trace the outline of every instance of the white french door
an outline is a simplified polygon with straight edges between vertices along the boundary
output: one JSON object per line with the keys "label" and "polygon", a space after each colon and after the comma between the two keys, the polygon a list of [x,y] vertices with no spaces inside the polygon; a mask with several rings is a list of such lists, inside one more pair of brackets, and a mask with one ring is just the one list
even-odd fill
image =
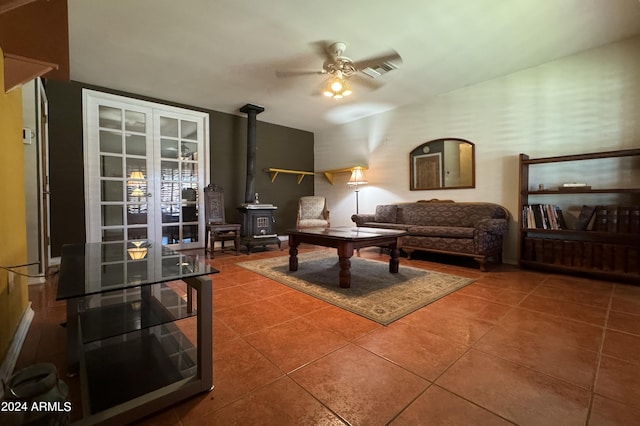
{"label": "white french door", "polygon": [[86,228],[88,242],[136,240],[150,240],[179,249],[201,247],[204,240],[204,216],[202,192],[208,175],[207,147],[208,143],[208,115],[204,113],[83,89],[84,129]]}

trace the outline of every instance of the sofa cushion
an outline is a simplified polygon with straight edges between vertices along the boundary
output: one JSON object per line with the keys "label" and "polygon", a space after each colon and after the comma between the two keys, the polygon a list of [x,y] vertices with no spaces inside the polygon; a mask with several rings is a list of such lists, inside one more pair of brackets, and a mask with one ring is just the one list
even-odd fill
{"label": "sofa cushion", "polygon": [[431,237],[412,235],[400,237],[402,247],[420,250],[432,250],[453,253],[476,254],[474,240],[467,238],[457,238]]}
{"label": "sofa cushion", "polygon": [[468,238],[473,239],[474,235],[474,228],[470,227],[439,226],[411,226],[407,229],[410,235],[421,236],[436,237],[459,238]]}
{"label": "sofa cushion", "polygon": [[327,227],[328,223],[328,221],[323,219],[300,219],[297,226],[306,228],[311,227]]}
{"label": "sofa cushion", "polygon": [[374,221],[377,222],[392,223],[396,223],[397,205],[376,205],[375,217]]}
{"label": "sofa cushion", "polygon": [[507,214],[505,209],[498,205],[490,203],[410,203],[408,204],[400,205],[397,214],[397,222],[415,225],[438,226],[450,226],[473,227],[481,220],[491,218],[506,218]]}

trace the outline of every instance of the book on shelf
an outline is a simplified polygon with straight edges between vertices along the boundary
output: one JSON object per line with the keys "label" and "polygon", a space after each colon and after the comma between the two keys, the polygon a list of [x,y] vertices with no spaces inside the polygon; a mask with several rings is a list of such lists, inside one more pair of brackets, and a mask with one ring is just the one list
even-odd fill
{"label": "book on shelf", "polygon": [[630,229],[629,224],[630,226],[630,213],[631,209],[630,207],[620,206],[618,210],[618,232],[625,233],[629,233]]}
{"label": "book on shelf", "polygon": [[562,241],[562,264],[566,266],[574,266],[574,259],[575,241]]}
{"label": "book on shelf", "polygon": [[575,229],[583,231],[588,229],[588,228],[596,209],[596,206],[583,205],[578,217],[575,223]]}
{"label": "book on shelf", "polygon": [[552,264],[550,263],[555,263],[555,253],[556,255],[555,249],[556,243],[551,239],[542,239],[542,247],[543,251],[542,262]]}
{"label": "book on shelf", "polygon": [[601,205],[603,206],[597,206],[595,213],[594,230],[596,231],[614,233],[640,233],[640,206]]}
{"label": "book on shelf", "polygon": [[640,274],[640,248],[636,246],[637,247],[631,246],[627,246],[627,268],[626,272],[634,274]]}
{"label": "book on shelf", "polygon": [[534,239],[532,238],[525,238],[524,242],[523,259],[531,261],[535,260],[535,254]]}
{"label": "book on shelf", "polygon": [[613,260],[613,266],[614,272],[626,272],[628,269],[627,263],[628,261],[627,246],[625,245],[616,244],[613,248],[614,249]]}
{"label": "book on shelf", "polygon": [[593,258],[593,243],[589,242],[583,242],[582,245],[583,246],[582,253],[583,254],[582,259],[582,267],[586,269],[592,268],[593,264],[592,260]]}
{"label": "book on shelf", "polygon": [[[618,211],[619,216],[618,225],[618,232],[624,232],[637,234],[640,233],[640,205],[633,205],[635,206],[620,207]],[[621,229],[621,223],[623,224]]]}
{"label": "book on shelf", "polygon": [[594,230],[601,232],[617,232],[617,206],[613,205],[608,205],[606,206],[597,206],[595,213],[595,217]]}
{"label": "book on shelf", "polygon": [[573,191],[578,192],[590,191],[591,190],[591,186],[584,184],[562,184],[564,185],[558,187],[558,190],[562,192],[569,192]]}
{"label": "book on shelf", "polygon": [[573,262],[572,266],[578,267],[582,267],[583,265],[583,245],[582,243],[578,241],[574,241],[573,244]]}
{"label": "book on shelf", "polygon": [[568,229],[566,225],[562,211],[557,205],[545,204],[533,204],[523,206],[522,219],[523,227],[534,229],[550,229],[555,230],[564,229]]}

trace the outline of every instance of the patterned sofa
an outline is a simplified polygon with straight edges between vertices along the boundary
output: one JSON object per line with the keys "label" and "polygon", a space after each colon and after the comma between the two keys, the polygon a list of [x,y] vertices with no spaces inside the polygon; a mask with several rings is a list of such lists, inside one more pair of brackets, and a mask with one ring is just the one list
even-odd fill
{"label": "patterned sofa", "polygon": [[410,259],[413,251],[418,250],[451,254],[473,257],[479,264],[482,271],[486,271],[486,262],[490,258],[500,263],[502,259],[503,236],[507,233],[509,213],[504,207],[491,203],[431,202],[402,203],[377,206],[375,214],[355,214],[351,218],[358,226],[400,229],[405,230],[410,234],[401,238],[401,246]]}

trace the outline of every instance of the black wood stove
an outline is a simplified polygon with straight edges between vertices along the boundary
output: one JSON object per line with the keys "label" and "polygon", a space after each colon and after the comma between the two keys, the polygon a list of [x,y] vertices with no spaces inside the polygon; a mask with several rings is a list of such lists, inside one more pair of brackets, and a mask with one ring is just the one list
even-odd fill
{"label": "black wood stove", "polygon": [[256,115],[264,111],[263,107],[247,104],[240,109],[240,111],[247,114],[248,118],[247,141],[247,174],[245,194],[245,203],[238,207],[241,217],[241,244],[247,246],[249,255],[254,246],[265,246],[271,244],[277,244],[281,249],[281,242],[278,236],[273,230],[273,226],[275,222],[274,214],[277,208],[271,204],[260,203],[257,192],[255,192],[256,121]]}

